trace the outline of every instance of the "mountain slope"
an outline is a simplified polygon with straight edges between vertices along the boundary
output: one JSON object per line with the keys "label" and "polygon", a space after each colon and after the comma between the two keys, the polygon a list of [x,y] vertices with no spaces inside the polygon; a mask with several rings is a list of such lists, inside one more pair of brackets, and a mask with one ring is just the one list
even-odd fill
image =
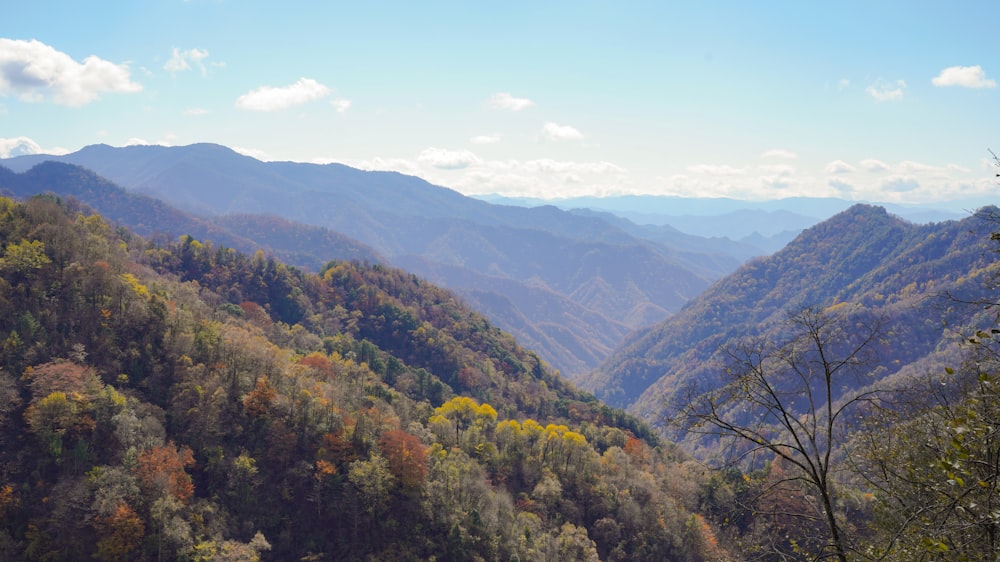
{"label": "mountain slope", "polygon": [[[498,293],[490,302],[506,301],[519,309],[515,313],[494,317],[499,322],[508,317],[524,319],[528,325],[502,325],[537,346],[544,358],[569,376],[595,368],[610,345],[604,338],[593,340],[593,333],[620,334],[620,323],[632,329],[663,319],[708,286],[710,282],[739,265],[738,259],[708,249],[695,252],[632,234],[600,218],[579,216],[551,207],[529,209],[488,204],[413,177],[384,172],[365,172],[337,164],[323,165],[257,161],[220,146],[203,144],[172,148],[147,146],[118,148],[96,145],[55,159],[85,166],[128,189],[152,194],[184,209],[207,214],[270,213],[294,221],[332,229],[370,246],[390,263],[403,264],[464,295],[483,294],[481,286],[466,284],[483,276],[501,278],[519,297]],[[552,323],[551,299],[532,300],[538,289],[558,294],[564,302],[574,304],[554,315],[570,321]],[[30,156],[4,160],[4,164],[21,171],[47,157]],[[581,356],[567,350],[591,350]],[[556,340],[566,343],[550,347]]]}
{"label": "mountain slope", "polygon": [[802,233],[797,239],[773,256],[755,259],[723,279],[663,323],[636,334],[601,367],[580,383],[613,404],[628,407],[651,421],[686,388],[711,386],[720,376],[724,363],[721,351],[747,336],[776,335],[786,314],[806,306],[829,308],[847,305],[888,318],[887,330],[897,344],[889,347],[874,368],[884,378],[954,349],[958,327],[969,320],[958,315],[962,309],[940,296],[945,292],[955,295],[976,294],[988,276],[996,271],[996,257],[988,248],[991,223],[978,216],[938,224],[915,225],[892,216],[880,207],[857,205]]}
{"label": "mountain slope", "polygon": [[305,273],[259,253],[251,256],[188,238],[154,245],[69,201],[37,196],[20,203],[0,196],[0,522],[0,556],[5,560],[244,560],[460,560],[559,559],[624,559],[624,553],[641,552],[656,560],[694,561],[724,558],[710,525],[694,511],[702,500],[696,486],[706,475],[658,446],[644,425],[571,386],[452,294],[405,272],[380,265],[334,262],[320,274]]}

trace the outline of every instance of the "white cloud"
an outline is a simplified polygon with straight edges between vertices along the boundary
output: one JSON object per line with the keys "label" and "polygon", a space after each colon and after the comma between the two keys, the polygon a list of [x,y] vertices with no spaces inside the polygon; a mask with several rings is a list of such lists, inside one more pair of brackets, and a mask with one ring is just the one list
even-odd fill
{"label": "white cloud", "polygon": [[901,80],[897,80],[894,82],[890,82],[880,79],[866,89],[866,92],[879,102],[886,101],[896,101],[903,98],[906,85],[905,81]]}
{"label": "white cloud", "polygon": [[195,48],[183,51],[173,47],[171,58],[164,64],[164,69],[174,74],[191,69],[189,62],[195,64],[200,70],[203,77],[207,74],[207,69],[202,61],[209,56],[209,51]]}
{"label": "white cloud", "polygon": [[888,164],[876,159],[865,159],[860,162],[861,166],[865,169],[870,172],[876,172],[887,171],[889,168]]}
{"label": "white cloud", "polygon": [[932,81],[933,85],[940,87],[957,86],[976,89],[985,88],[994,88],[998,85],[995,80],[987,79],[984,71],[980,65],[974,66],[954,66],[943,69]]}
{"label": "white cloud", "polygon": [[24,155],[37,154],[43,153],[41,147],[34,141],[27,137],[17,137],[13,138],[0,138],[0,157],[7,158]]}
{"label": "white cloud", "polygon": [[[375,171],[393,171],[405,174],[414,175],[420,175],[426,170],[420,164],[411,160],[402,158],[391,158],[375,157],[366,160],[351,162],[343,162],[347,165],[364,170]],[[327,163],[338,162],[338,159],[323,160],[322,163]],[[426,176],[421,176],[430,181],[433,181],[432,177]]]}
{"label": "white cloud", "polygon": [[101,93],[108,92],[134,93],[142,90],[142,86],[131,80],[128,66],[124,64],[118,65],[92,55],[85,58],[81,64],[68,55],[36,40],[26,41],[0,38],[0,96],[12,94],[25,101],[35,102],[44,101],[50,97],[53,102],[62,105],[77,107],[87,104],[97,99]]}
{"label": "white cloud", "polygon": [[177,138],[176,134],[170,133],[166,133],[162,139],[157,141],[151,141],[138,137],[131,137],[126,141],[125,146],[163,146],[168,147],[173,146]]}
{"label": "white cloud", "polygon": [[494,133],[492,134],[484,135],[480,135],[470,138],[469,141],[474,144],[490,144],[498,142],[501,140],[501,135],[498,133]]}
{"label": "white cloud", "polygon": [[188,108],[183,112],[185,116],[200,116],[205,115],[209,113],[209,111],[203,108]]}
{"label": "white cloud", "polygon": [[794,159],[798,157],[798,154],[792,151],[783,149],[770,149],[761,154],[761,158],[775,158]]}
{"label": "white cloud", "polygon": [[846,89],[850,86],[850,81],[849,79],[843,78],[838,81],[837,87],[838,91],[842,91]]}
{"label": "white cloud", "polygon": [[548,122],[543,126],[542,135],[551,140],[578,140],[583,138],[583,134],[574,127],[566,125],[559,125],[552,122]]}
{"label": "white cloud", "polygon": [[504,110],[519,111],[536,105],[532,100],[525,98],[515,98],[510,93],[504,92],[493,94],[486,103],[491,107]]}
{"label": "white cloud", "polygon": [[267,152],[259,149],[249,148],[243,147],[239,147],[233,146],[232,150],[240,154],[262,161],[269,161],[270,157]]}
{"label": "white cloud", "polygon": [[451,151],[444,149],[431,147],[422,151],[418,157],[418,160],[439,169],[456,170],[466,168],[470,166],[479,164],[483,161],[469,150],[463,150]]}
{"label": "white cloud", "polygon": [[346,99],[342,98],[335,98],[330,101],[331,105],[335,108],[338,113],[344,113],[350,108],[352,103],[351,100]]}
{"label": "white cloud", "polygon": [[255,111],[274,111],[320,99],[331,94],[332,90],[326,86],[308,78],[300,78],[296,83],[283,87],[262,86],[239,97],[236,102],[236,107],[241,109]]}
{"label": "white cloud", "polygon": [[855,172],[856,168],[846,162],[838,159],[827,164],[824,169],[824,173],[829,174],[846,174]]}
{"label": "white cloud", "polygon": [[0,158],[10,158],[23,155],[42,154],[59,155],[66,154],[70,151],[62,148],[55,148],[47,149],[43,148],[31,138],[22,136],[11,138],[0,138]]}

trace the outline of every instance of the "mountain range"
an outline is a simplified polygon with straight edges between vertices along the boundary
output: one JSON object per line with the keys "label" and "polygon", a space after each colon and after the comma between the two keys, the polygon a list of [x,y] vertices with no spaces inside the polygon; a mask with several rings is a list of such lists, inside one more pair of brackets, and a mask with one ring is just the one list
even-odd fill
{"label": "mountain range", "polygon": [[[801,230],[827,219],[859,202],[829,197],[793,197],[763,201],[654,195],[631,195],[600,197],[575,197],[553,200],[486,195],[479,198],[492,203],[533,207],[543,205],[553,205],[566,210],[584,209],[611,213],[639,225],[667,225],[686,233],[706,237],[724,237],[733,240],[750,242],[763,240],[780,250],[782,238],[787,243]],[[896,204],[881,202],[866,202],[884,207],[891,213],[916,223],[938,222],[964,218],[969,212],[990,203],[984,199],[968,199],[955,201],[914,204]]]}
{"label": "mountain range", "polygon": [[[995,449],[995,362],[972,362],[968,350],[1000,337],[995,313],[1000,209],[986,206],[961,218],[923,224],[885,207],[856,203],[816,222],[789,209],[736,209],[702,222],[708,237],[686,232],[690,225],[634,221],[606,208],[521,207],[486,203],[400,174],[362,172],[343,166],[259,162],[213,144],[187,147],[91,147],[59,159],[30,156],[2,161],[0,176],[0,196],[0,380],[0,514],[0,559],[146,559],[223,552],[251,561],[270,549],[275,559],[535,559],[610,559],[726,560],[762,548],[822,554],[829,544],[814,527],[816,509],[827,509],[868,553],[896,543],[925,551],[931,533],[925,523],[897,528],[900,506],[920,515],[947,488],[945,519],[977,512],[951,501],[951,489],[976,502],[994,496],[995,464],[984,478],[953,476]],[[845,466],[837,449],[837,501],[819,505],[799,455],[769,429],[751,443],[778,455],[761,466],[737,463],[712,472],[719,448],[660,421],[696,397],[735,388],[727,371],[742,348],[792,338],[787,319],[804,309],[838,321],[840,352],[865,339],[873,352],[851,356],[851,377],[806,390],[775,384],[788,427],[815,427],[815,399],[843,405],[863,389],[880,389],[879,419],[827,415],[847,437],[874,447]],[[782,347],[791,375],[807,381],[813,355]],[[733,419],[763,426],[743,402],[725,405]],[[755,230],[737,241],[713,230],[727,228],[727,220]],[[531,351],[466,305],[477,307],[537,351]],[[907,467],[902,484],[882,469],[894,463]],[[543,358],[572,375],[584,392],[547,367]],[[925,401],[907,399],[933,383]],[[461,298],[427,280],[457,286]],[[783,246],[769,256],[757,244]]]}
{"label": "mountain range", "polygon": [[[5,180],[18,186],[22,195],[33,189],[58,191],[50,170],[29,171],[46,160],[78,165],[125,189],[128,195],[151,197],[166,203],[133,204],[128,213],[116,213],[106,206],[123,195],[103,196],[99,190],[113,188],[93,178],[86,179],[94,189],[67,191],[113,219],[147,234],[157,228],[172,236],[188,233],[239,248],[272,247],[281,258],[315,270],[324,256],[390,262],[451,289],[571,378],[595,368],[631,331],[667,317],[748,257],[765,252],[744,243],[700,238],[667,229],[649,233],[612,217],[572,213],[550,206],[531,208],[489,204],[410,176],[388,172],[367,172],[336,164],[321,165],[285,162],[262,162],[217,145],[201,144],[182,147],[94,145],[64,156],[31,155],[1,160],[0,164],[22,179]],[[322,238],[327,248],[306,249]],[[68,176],[82,179],[83,173],[63,170]],[[334,233],[311,230],[298,224],[328,229]],[[143,216],[148,211],[165,215],[159,219]],[[286,241],[257,239],[266,234]]]}
{"label": "mountain range", "polygon": [[876,361],[867,367],[872,374],[870,382],[903,385],[917,377],[939,372],[961,361],[960,345],[969,334],[993,321],[989,311],[967,305],[983,295],[1000,270],[990,233],[996,229],[997,208],[989,206],[962,220],[918,225],[890,214],[882,207],[858,204],[805,231],[782,250],[770,256],[755,258],[720,280],[669,319],[635,333],[602,366],[578,382],[610,404],[625,407],[649,421],[662,421],[663,412],[693,388],[707,389],[719,384],[725,371],[727,353],[750,337],[781,340],[786,316],[806,307],[884,319],[883,334],[891,344],[880,348]]}

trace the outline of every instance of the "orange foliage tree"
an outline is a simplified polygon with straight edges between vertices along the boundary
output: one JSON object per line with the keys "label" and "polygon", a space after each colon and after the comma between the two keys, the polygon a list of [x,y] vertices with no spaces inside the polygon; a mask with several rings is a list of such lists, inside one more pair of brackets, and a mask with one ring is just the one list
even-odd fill
{"label": "orange foliage tree", "polygon": [[414,488],[419,487],[423,482],[428,472],[427,459],[428,461],[427,449],[419,438],[403,430],[392,430],[384,433],[380,440],[380,445],[383,455],[388,462],[390,470],[403,487]]}
{"label": "orange foliage tree", "polygon": [[139,479],[146,488],[159,491],[161,495],[168,492],[186,505],[194,494],[194,487],[190,476],[186,473],[185,468],[194,465],[193,451],[188,447],[179,448],[171,441],[166,445],[151,448],[141,453],[138,457],[138,466],[137,470]]}
{"label": "orange foliage tree", "polygon": [[277,389],[272,385],[266,376],[261,376],[256,382],[254,390],[248,393],[243,401],[244,408],[248,415],[255,417],[261,417],[267,414],[270,410],[272,404],[278,395]]}
{"label": "orange foliage tree", "polygon": [[95,522],[99,536],[96,557],[101,560],[116,561],[132,560],[132,552],[139,547],[144,536],[145,528],[142,519],[128,504],[121,501],[110,515],[98,517]]}

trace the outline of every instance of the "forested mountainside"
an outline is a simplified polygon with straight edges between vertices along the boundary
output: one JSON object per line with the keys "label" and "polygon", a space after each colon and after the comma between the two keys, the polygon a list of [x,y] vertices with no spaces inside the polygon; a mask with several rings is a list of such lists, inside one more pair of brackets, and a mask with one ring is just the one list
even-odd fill
{"label": "forested mountainside", "polygon": [[551,207],[530,209],[489,204],[413,177],[395,173],[362,171],[336,164],[324,165],[258,161],[218,145],[202,144],[180,147],[136,146],[117,148],[97,144],[65,156],[21,156],[0,162],[19,173],[47,159],[82,165],[131,191],[150,194],[184,210],[207,215],[271,213],[289,220],[332,229],[369,246],[390,262],[455,291],[565,374],[573,377],[593,369],[620,343],[622,334],[665,318],[726,273],[733,271],[746,256],[746,247],[720,239],[692,252],[689,238],[660,235],[650,240],[596,217],[579,216]]}
{"label": "forested mountainside", "polygon": [[68,200],[35,196],[22,203],[0,197],[0,556],[9,560],[639,560],[727,560],[728,531],[721,534],[698,511],[722,509],[741,496],[738,482],[709,478],[701,467],[650,435],[645,425],[573,388],[510,337],[458,302],[453,294],[402,271],[379,265],[333,262],[311,275],[259,253],[249,255],[187,237],[153,244]]}
{"label": "forested mountainside", "polygon": [[857,205],[807,230],[786,247],[772,256],[755,259],[721,280],[666,321],[633,335],[625,345],[581,384],[612,405],[629,407],[646,420],[656,421],[667,406],[693,387],[708,388],[720,381],[726,367],[727,353],[750,335],[777,338],[789,313],[808,307],[886,318],[883,330],[893,343],[880,350],[878,361],[872,368],[880,379],[908,373],[926,372],[957,358],[956,344],[968,335],[969,309],[950,299],[980,293],[997,268],[997,256],[988,235],[997,225],[984,217],[991,214],[990,208],[962,220],[917,226],[889,214],[881,206]]}

